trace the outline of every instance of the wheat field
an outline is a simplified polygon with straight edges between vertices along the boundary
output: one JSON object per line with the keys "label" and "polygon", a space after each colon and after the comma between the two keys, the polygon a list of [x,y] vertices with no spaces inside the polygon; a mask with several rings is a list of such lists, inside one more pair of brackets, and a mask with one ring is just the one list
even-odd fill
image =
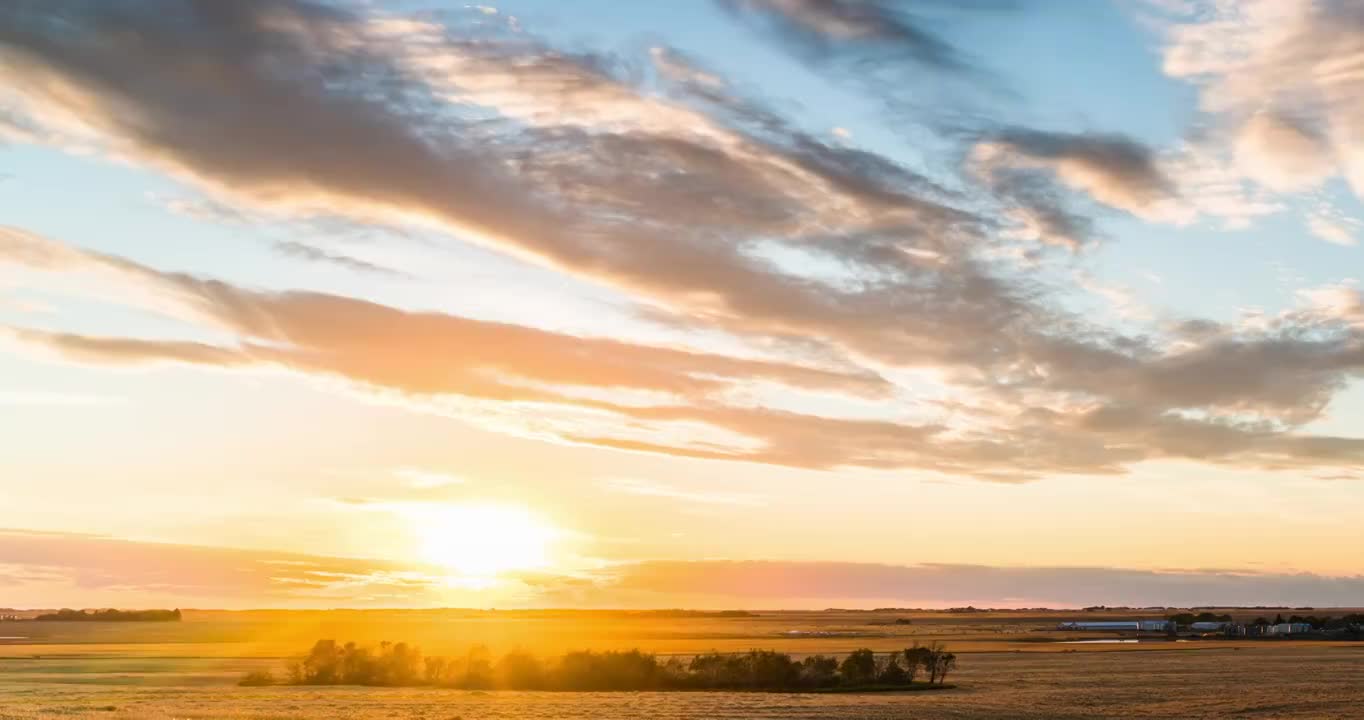
{"label": "wheat field", "polygon": [[[934,613],[766,613],[743,618],[680,618],[603,614],[577,616],[392,612],[356,615],[348,613],[260,614],[190,613],[182,624],[3,624],[0,635],[18,637],[0,646],[0,720],[95,718],[102,720],[166,720],[407,719],[414,720],[663,718],[677,720],[737,718],[1350,718],[1364,714],[1364,646],[1342,643],[1204,641],[1187,643],[1064,645],[1051,614],[1008,613],[965,617]],[[637,647],[666,654],[772,646],[791,653],[840,652],[859,646],[898,647],[914,640],[944,640],[960,653],[960,668],[951,678],[958,688],[934,693],[840,694],[836,695],[708,692],[614,693],[479,692],[419,688],[291,687],[241,688],[234,683],[247,671],[277,667],[327,630],[338,638],[411,640],[433,653],[453,651],[474,641],[498,649],[521,646],[548,655],[572,647]],[[897,616],[911,620],[909,625],[886,624]]]}

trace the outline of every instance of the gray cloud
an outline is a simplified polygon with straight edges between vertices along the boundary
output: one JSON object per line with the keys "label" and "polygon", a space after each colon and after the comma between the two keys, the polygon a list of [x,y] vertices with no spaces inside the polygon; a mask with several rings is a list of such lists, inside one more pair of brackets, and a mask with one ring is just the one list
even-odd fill
{"label": "gray cloud", "polygon": [[[1064,186],[1086,193],[1098,203],[1146,217],[1159,215],[1162,207],[1177,199],[1175,184],[1159,167],[1151,149],[1128,138],[1112,135],[1061,133],[1022,129],[1010,129],[996,134],[977,145],[975,155],[989,171],[1047,170]],[[1016,178],[1005,184],[1005,194],[1019,198],[1025,205],[1036,201],[1021,193]],[[1024,177],[1025,182],[1038,183],[1036,172]]]}
{"label": "gray cloud", "polygon": [[[960,51],[925,26],[925,21],[908,4],[881,0],[720,0],[721,6],[739,15],[755,15],[766,21],[786,45],[807,59],[822,61],[841,54],[854,56],[859,60],[891,60],[899,57],[940,70],[961,70],[968,66]],[[926,3],[918,7],[919,11],[936,3]]]}
{"label": "gray cloud", "polygon": [[282,254],[310,261],[333,265],[353,271],[395,277],[410,277],[406,273],[340,253],[297,241],[279,241],[272,246]]}
{"label": "gray cloud", "polygon": [[[902,233],[918,243],[959,244],[971,218],[901,186],[893,164],[881,158],[877,173],[855,174],[850,155],[802,138],[797,148],[779,138],[754,138],[677,107],[644,100],[600,67],[535,45],[470,42],[433,30],[405,35],[411,56],[386,57],[400,46],[373,37],[373,28],[332,11],[301,3],[199,3],[187,1],[133,6],[70,2],[8,5],[2,57],[25,82],[19,88],[49,106],[70,108],[71,95],[50,93],[51,79],[72,90],[90,121],[129,146],[124,151],[180,172],[217,190],[272,203],[334,199],[339,206],[422,213],[461,233],[534,255],[563,268],[655,298],[679,311],[740,329],[824,335],[848,326],[869,347],[883,344],[884,319],[918,311],[940,291],[948,308],[962,281],[980,295],[967,312],[986,316],[945,318],[928,331],[895,341],[902,351],[953,327],[973,328],[1014,301],[985,296],[997,282],[959,250],[950,256],[963,278],[942,278],[898,254]],[[757,236],[795,244],[831,234],[840,242],[819,244],[819,254],[859,277],[858,287],[842,293],[815,279],[787,276],[753,253]],[[467,123],[431,104],[436,91],[470,104],[492,103],[533,125],[519,130],[505,123]],[[230,81],[208,86],[193,68],[208,68]],[[53,33],[54,17],[83,32]],[[166,57],[194,58],[194,62],[165,62]],[[903,293],[912,283],[919,299]]]}
{"label": "gray cloud", "polygon": [[1266,573],[1244,570],[1161,571],[1087,567],[1013,567],[931,564],[909,566],[831,562],[728,561],[672,562],[659,561],[624,565],[612,570],[591,589],[567,588],[557,595],[568,598],[630,597],[634,602],[647,603],[649,597],[688,596],[738,607],[770,607],[782,603],[799,603],[804,607],[819,607],[835,601],[861,607],[892,601],[911,605],[975,604],[1006,607],[1051,605],[1055,606],[1122,605],[1135,606],[1270,605],[1332,607],[1353,607],[1364,588],[1364,577]]}

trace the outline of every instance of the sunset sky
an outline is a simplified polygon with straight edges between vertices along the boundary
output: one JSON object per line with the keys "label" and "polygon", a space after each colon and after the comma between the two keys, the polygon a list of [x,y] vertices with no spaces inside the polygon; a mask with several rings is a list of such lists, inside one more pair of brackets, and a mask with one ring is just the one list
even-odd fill
{"label": "sunset sky", "polygon": [[0,607],[107,606],[255,607],[424,606],[760,607],[1278,603],[1358,606],[1364,599],[1364,246],[1364,11],[1345,0],[942,0],[414,1],[9,0],[0,4]]}

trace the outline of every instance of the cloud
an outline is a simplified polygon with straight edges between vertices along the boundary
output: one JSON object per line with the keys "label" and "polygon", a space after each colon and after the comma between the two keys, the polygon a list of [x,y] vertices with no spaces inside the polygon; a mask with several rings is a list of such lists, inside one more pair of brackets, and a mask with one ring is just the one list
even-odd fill
{"label": "cloud", "polygon": [[280,241],[274,244],[274,248],[282,254],[306,260],[334,265],[352,271],[400,278],[409,276],[405,273],[348,255],[321,248],[305,243],[294,241]]}
{"label": "cloud", "polygon": [[1238,160],[1248,175],[1275,190],[1290,191],[1307,189],[1319,184],[1330,174],[1332,162],[1331,149],[1326,139],[1317,128],[1308,126],[1300,120],[1271,111],[1265,110],[1256,113],[1243,125],[1237,137],[1235,149]]}
{"label": "cloud", "polygon": [[793,57],[844,86],[857,89],[881,105],[891,128],[907,137],[917,146],[947,129],[953,133],[965,127],[979,127],[987,106],[979,100],[1010,96],[1010,90],[983,60],[983,55],[952,40],[953,27],[978,20],[982,12],[1014,9],[1013,0],[923,0],[911,3],[888,0],[717,0],[718,5],[746,26],[771,39]]}
{"label": "cloud", "polygon": [[1174,183],[1162,172],[1149,148],[1125,137],[1110,135],[1062,133],[1015,129],[1003,132],[978,144],[973,151],[974,160],[993,172],[999,169],[1045,169],[1070,189],[1085,192],[1097,202],[1146,218],[1158,218],[1169,212],[1168,208],[1177,198]]}
{"label": "cloud", "polygon": [[[518,326],[477,321],[444,314],[407,312],[363,301],[318,293],[263,293],[184,275],[162,273],[134,263],[71,248],[10,230],[6,237],[13,252],[0,258],[41,270],[94,270],[113,275],[159,299],[158,308],[176,317],[197,319],[208,328],[231,333],[237,339],[227,346],[185,341],[90,337],[21,328],[8,329],[10,339],[85,362],[123,365],[174,362],[221,367],[284,367],[301,373],[344,378],[363,387],[393,391],[408,399],[435,402],[458,397],[482,405],[493,417],[561,439],[618,447],[634,446],[707,456],[762,460],[798,465],[838,463],[843,456],[838,450],[800,448],[816,432],[842,432],[875,449],[878,442],[922,437],[930,430],[887,423],[856,422],[719,405],[718,394],[736,384],[761,379],[799,388],[877,396],[889,389],[886,380],[861,370],[835,370],[564,335]],[[695,445],[686,439],[692,430],[714,438]],[[537,418],[518,417],[530,407],[546,414]],[[641,397],[638,405],[622,404],[633,392]],[[478,407],[462,405],[476,418]],[[598,400],[596,390],[612,391]],[[345,316],[345,325],[330,321]]]}
{"label": "cloud", "polygon": [[[898,565],[828,562],[714,560],[690,562],[662,561],[614,564],[583,574],[530,573],[505,579],[498,607],[672,607],[771,608],[870,607],[886,605],[938,607],[970,604],[995,607],[1118,605],[1147,606],[1251,605],[1350,607],[1364,589],[1364,577],[1268,573],[1249,570],[1149,570],[1083,567],[1022,567],[936,564]],[[142,542],[103,536],[0,529],[0,581],[10,605],[23,607],[164,606],[219,608],[449,607],[452,600],[479,607],[479,594],[453,590],[443,570],[419,564],[218,547]]]}
{"label": "cloud", "polygon": [[1307,224],[1310,231],[1319,238],[1333,244],[1349,247],[1358,243],[1352,231],[1335,219],[1318,213],[1313,213],[1308,216]]}
{"label": "cloud", "polygon": [[688,606],[773,607],[877,606],[892,603],[902,606],[939,607],[971,604],[989,607],[1049,606],[1076,607],[1103,604],[1113,606],[1179,606],[1260,605],[1350,607],[1364,587],[1364,577],[1266,573],[1247,570],[1149,570],[1085,567],[1014,567],[932,564],[906,566],[834,562],[735,561],[655,562],[622,565],[609,570],[591,589],[565,589],[558,597],[587,599],[626,598],[640,604],[686,598]]}
{"label": "cloud", "polygon": [[[389,393],[421,410],[455,414],[507,432],[610,448],[807,467],[914,468],[1012,481],[1052,472],[1119,472],[1126,464],[1153,457],[1172,457],[1280,468],[1312,466],[1357,467],[1364,463],[1364,440],[1293,435],[1290,428],[1318,416],[1335,391],[1364,365],[1358,328],[1345,318],[1314,311],[1282,319],[1276,335],[1245,337],[1211,324],[1189,348],[1171,354],[1135,345],[1106,347],[1057,338],[1020,345],[1034,367],[1062,367],[1066,373],[1054,378],[1028,371],[989,379],[998,385],[985,407],[964,410],[976,427],[829,417],[725,404],[726,392],[752,379],[876,398],[890,390],[885,378],[855,369],[837,370],[579,337],[434,313],[413,313],[350,298],[311,292],[267,293],[150,268],[11,230],[0,233],[0,261],[18,262],[38,272],[93,271],[126,285],[160,311],[236,337],[231,344],[93,337],[25,328],[9,328],[10,339],[84,362],[126,365],[173,362],[228,368],[283,367],[299,373],[345,379],[368,394]],[[1313,335],[1300,335],[1297,326],[1314,327]]]}
{"label": "cloud", "polygon": [[[342,381],[347,389],[537,437],[626,449],[812,467],[912,468],[1013,480],[1060,472],[1116,473],[1147,458],[1176,457],[1259,467],[1358,466],[1362,440],[1304,435],[1298,431],[1360,372],[1360,330],[1342,319],[1292,312],[1259,329],[1220,325],[1194,338],[1161,327],[1126,335],[1071,313],[1034,275],[999,258],[1046,252],[1048,243],[1078,248],[1099,234],[1075,196],[1147,218],[1178,220],[1183,198],[1150,150],[1122,137],[1007,128],[971,133],[963,148],[938,134],[953,159],[977,149],[984,174],[932,179],[893,159],[811,134],[679,52],[652,52],[653,87],[619,56],[565,52],[494,19],[474,25],[349,11],[303,2],[172,0],[122,4],[69,2],[0,4],[0,67],[40,120],[84,122],[112,154],[191,180],[215,198],[310,218],[325,209],[367,222],[398,217],[437,227],[449,242],[477,242],[609,286],[631,298],[640,318],[747,348],[743,356],[552,333],[311,292],[268,293],[155,269],[10,232],[0,233],[0,254],[32,271],[88,273],[116,288],[113,299],[177,317],[221,341],[83,336],[57,328],[10,328],[9,338],[89,362],[184,362],[230,368],[275,368]],[[870,3],[871,15],[845,14],[842,4],[758,3],[735,11],[775,13],[831,41],[912,43],[916,19]],[[754,381],[879,401],[874,417],[829,417],[737,404],[732,391]],[[891,371],[931,373],[943,390],[937,398],[891,383]]]}
{"label": "cloud", "polygon": [[1208,3],[1166,17],[1165,73],[1191,82],[1200,89],[1202,107],[1236,138],[1237,155],[1248,175],[1278,191],[1309,188],[1336,174],[1346,177],[1359,195],[1364,188],[1364,103],[1364,79],[1348,65],[1364,48],[1364,15],[1354,3],[1340,0],[1258,0],[1242,3]]}
{"label": "cloud", "polygon": [[813,61],[826,60],[840,54],[854,54],[860,59],[892,59],[897,56],[940,70],[961,70],[968,64],[958,50],[924,26],[923,19],[915,16],[913,9],[899,3],[876,0],[721,0],[721,5],[735,14],[762,17],[787,47]]}
{"label": "cloud", "polygon": [[[972,222],[914,174],[881,157],[829,145],[798,133],[748,134],[676,103],[647,98],[613,76],[611,59],[569,56],[527,41],[471,41],[425,23],[385,19],[367,21],[303,2],[218,3],[164,0],[145,5],[111,6],[98,3],[7,6],[0,58],[21,82],[13,88],[52,115],[78,115],[127,156],[160,167],[238,200],[305,211],[322,205],[367,215],[417,214],[457,234],[627,290],[682,315],[741,330],[781,334],[858,333],[860,346],[882,346],[884,320],[914,310],[904,285],[950,302],[961,281],[984,293],[992,279],[965,257],[951,267],[964,277],[937,280],[897,252],[905,244],[953,247]],[[756,254],[759,239],[817,251],[822,265],[838,265],[856,278],[845,293],[819,278],[791,276]],[[917,335],[931,337],[984,319],[947,317]],[[465,121],[444,102],[491,111],[498,120]],[[1006,312],[1012,300],[1003,292],[994,311]],[[81,32],[53,33],[54,19]],[[395,96],[392,103],[373,100],[380,88]],[[225,80],[203,84],[201,71]],[[894,344],[913,348],[916,338],[903,338]]]}
{"label": "cloud", "polygon": [[438,571],[421,565],[265,551],[131,541],[103,536],[0,529],[0,583],[7,585],[11,604],[35,607],[62,605],[78,607],[137,606],[159,603],[176,606],[221,607],[319,607],[438,603],[445,578]]}

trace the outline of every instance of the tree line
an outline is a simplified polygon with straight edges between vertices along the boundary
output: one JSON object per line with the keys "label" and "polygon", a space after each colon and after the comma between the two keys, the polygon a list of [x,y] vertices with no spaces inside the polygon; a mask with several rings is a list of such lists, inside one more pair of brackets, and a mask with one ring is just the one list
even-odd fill
{"label": "tree line", "polygon": [[1210,612],[1203,612],[1196,614],[1186,612],[1173,615],[1168,618],[1171,622],[1185,626],[1191,625],[1196,622],[1225,622],[1229,623],[1233,621],[1233,617],[1229,614],[1217,614]]}
{"label": "tree line", "polygon": [[576,651],[549,662],[518,649],[495,660],[485,648],[477,647],[458,657],[423,656],[419,649],[406,643],[382,643],[376,648],[320,639],[305,656],[289,664],[282,679],[267,671],[250,673],[239,683],[246,686],[281,684],[304,685],[425,686],[470,689],[593,691],[685,690],[770,691],[806,691],[943,688],[957,658],[940,643],[913,646],[897,652],[878,653],[863,647],[841,658],[816,654],[796,661],[788,654],[756,649],[745,653],[705,653],[685,658],[673,656],[661,661],[656,655],[638,651]]}
{"label": "tree line", "polygon": [[1357,630],[1364,626],[1364,614],[1357,613],[1344,615],[1338,618],[1330,616],[1302,615],[1294,614],[1287,618],[1280,613],[1271,620],[1262,616],[1247,624],[1254,625],[1277,625],[1287,623],[1310,625],[1313,629],[1322,630]]}
{"label": "tree line", "polygon": [[182,618],[180,609],[168,610],[161,609],[149,610],[122,610],[110,609],[89,611],[68,609],[64,608],[56,612],[36,616],[32,620],[39,621],[82,622],[179,622]]}
{"label": "tree line", "polygon": [[[1336,630],[1347,631],[1356,630],[1364,626],[1364,614],[1355,613],[1338,617],[1294,614],[1286,618],[1281,612],[1272,619],[1262,615],[1245,624],[1255,626],[1277,625],[1288,623],[1309,625],[1316,630]],[[1221,622],[1230,623],[1235,622],[1230,614],[1217,614],[1210,612],[1195,614],[1186,612],[1170,616],[1169,620],[1180,625],[1188,626],[1196,622]]]}

